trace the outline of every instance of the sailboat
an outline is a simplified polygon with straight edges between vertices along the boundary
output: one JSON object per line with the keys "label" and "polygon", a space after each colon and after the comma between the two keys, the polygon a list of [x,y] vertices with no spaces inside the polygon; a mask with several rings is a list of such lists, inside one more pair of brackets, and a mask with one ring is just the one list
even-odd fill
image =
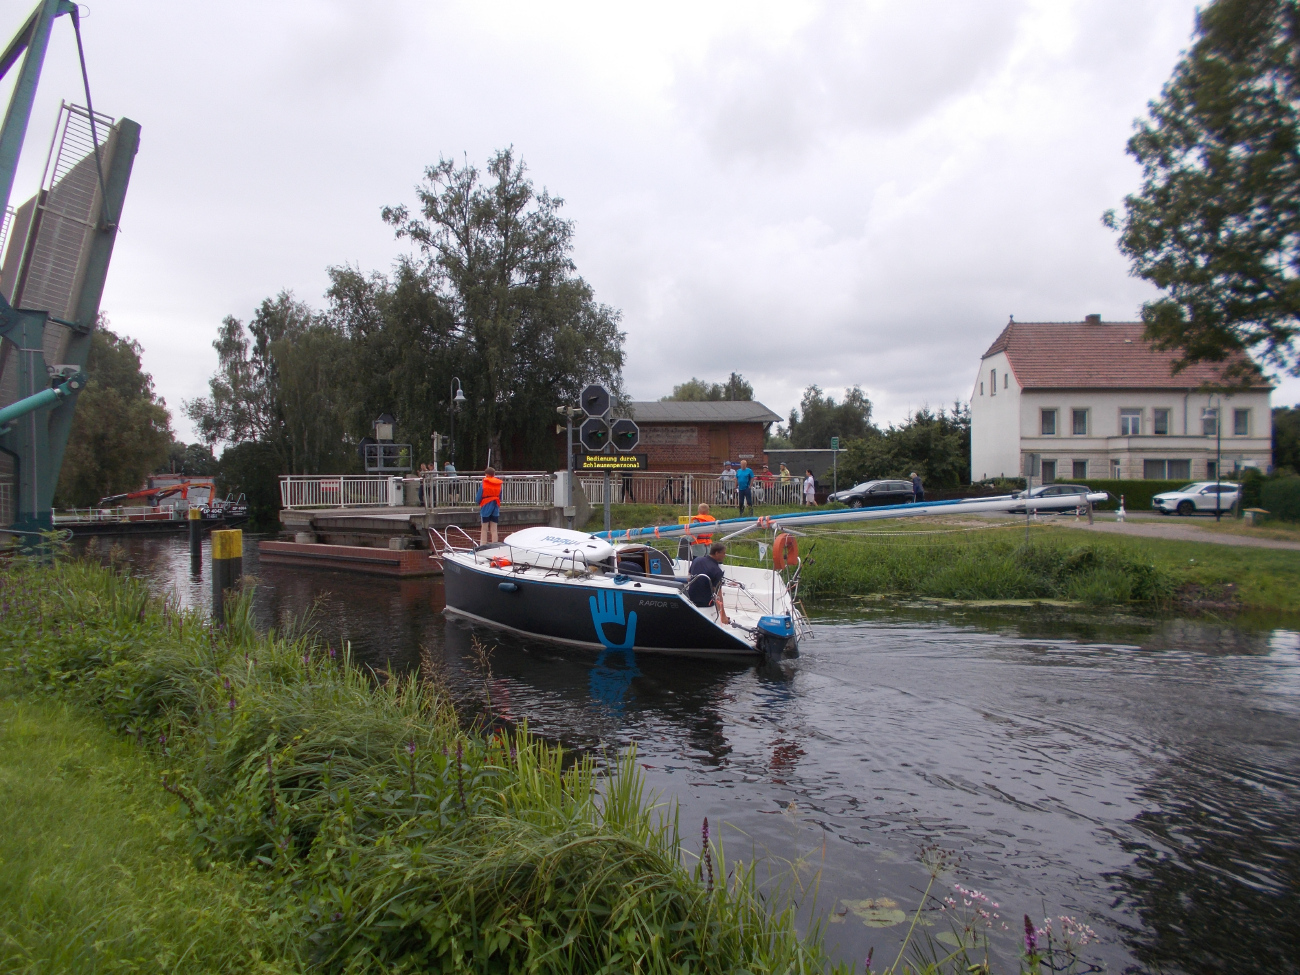
{"label": "sailboat", "polygon": [[[802,563],[793,540],[810,528],[895,518],[990,514],[1027,507],[1030,512],[1075,509],[1082,497],[1032,499],[1001,495],[993,498],[915,503],[863,509],[825,510],[719,520],[706,525],[666,525],[591,533],[543,527],[520,530],[500,542],[478,545],[460,529],[429,530],[434,552],[443,565],[447,613],[524,636],[577,647],[712,657],[793,655],[812,629],[797,599]],[[705,531],[724,542],[759,532],[773,552],[773,567],[725,565],[720,612],[715,602],[701,607],[691,599],[690,559],[674,558],[652,543],[687,538]],[[1109,499],[1104,491],[1085,496],[1094,505]],[[679,546],[680,555],[689,555],[689,546]]]}

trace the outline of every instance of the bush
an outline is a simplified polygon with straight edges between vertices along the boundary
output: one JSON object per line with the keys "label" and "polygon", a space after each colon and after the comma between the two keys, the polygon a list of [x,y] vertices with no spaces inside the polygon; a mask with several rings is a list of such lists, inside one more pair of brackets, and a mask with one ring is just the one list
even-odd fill
{"label": "bush", "polygon": [[1288,521],[1300,521],[1300,476],[1289,476],[1265,481],[1261,490],[1261,506],[1269,512],[1271,517]]}
{"label": "bush", "polygon": [[1104,510],[1113,511],[1118,509],[1120,495],[1124,496],[1126,511],[1151,511],[1151,498],[1158,494],[1175,490],[1189,483],[1190,479],[1174,480],[1142,480],[1088,479],[1084,480],[1058,479],[1057,483],[1069,483],[1084,484],[1094,491],[1107,491],[1112,496],[1109,501],[1096,506],[1096,510]]}

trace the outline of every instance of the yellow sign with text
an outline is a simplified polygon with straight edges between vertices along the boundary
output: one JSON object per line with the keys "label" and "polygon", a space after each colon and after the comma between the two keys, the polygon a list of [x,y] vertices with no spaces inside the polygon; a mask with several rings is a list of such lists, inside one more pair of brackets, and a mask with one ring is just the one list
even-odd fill
{"label": "yellow sign with text", "polygon": [[629,471],[646,469],[648,454],[583,454],[576,467],[577,471]]}

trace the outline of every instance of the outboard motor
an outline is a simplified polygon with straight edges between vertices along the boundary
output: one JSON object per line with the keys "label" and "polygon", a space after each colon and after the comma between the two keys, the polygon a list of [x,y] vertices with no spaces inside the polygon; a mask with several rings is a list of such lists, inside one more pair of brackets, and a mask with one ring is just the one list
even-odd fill
{"label": "outboard motor", "polygon": [[761,617],[758,624],[757,648],[769,657],[780,657],[797,652],[797,646],[793,621],[791,615],[767,615]]}

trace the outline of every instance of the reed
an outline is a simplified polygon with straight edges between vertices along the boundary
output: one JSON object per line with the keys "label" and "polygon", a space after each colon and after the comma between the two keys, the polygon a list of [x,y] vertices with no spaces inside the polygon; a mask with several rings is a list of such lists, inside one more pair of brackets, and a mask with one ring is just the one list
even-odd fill
{"label": "reed", "polygon": [[[259,910],[246,912],[240,936],[221,939],[228,957],[194,963],[230,971],[310,968],[327,972],[411,971],[666,972],[820,972],[833,969],[816,931],[802,936],[795,927],[796,902],[772,909],[748,866],[726,862],[718,845],[711,846],[712,884],[691,870],[671,810],[649,799],[632,751],[602,774],[590,758],[577,761],[522,729],[505,732],[461,727],[446,693],[434,681],[366,674],[347,660],[346,648],[322,646],[303,631],[257,634],[245,593],[219,628],[148,593],[143,583],[106,567],[65,561],[42,565],[15,563],[0,571],[0,662],[10,683],[28,694],[50,694],[95,714],[136,744],[187,821],[187,840],[198,864],[235,872],[261,891]],[[89,921],[86,941],[95,945],[96,921]]]}
{"label": "reed", "polygon": [[1019,533],[1005,532],[993,537],[958,536],[958,540],[918,536],[864,535],[847,539],[823,538],[802,544],[805,562],[801,592],[809,599],[881,594],[973,600],[1060,599],[1102,604],[1169,599],[1176,589],[1175,576],[1139,548],[1102,542],[1084,543],[1038,533],[1027,546]]}

